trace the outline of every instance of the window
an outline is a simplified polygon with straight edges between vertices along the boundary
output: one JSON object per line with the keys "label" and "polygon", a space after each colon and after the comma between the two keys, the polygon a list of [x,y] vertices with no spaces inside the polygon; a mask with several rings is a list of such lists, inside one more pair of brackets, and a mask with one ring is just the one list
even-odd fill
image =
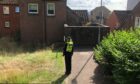
{"label": "window", "polygon": [[38,10],[38,4],[36,3],[29,3],[28,6],[28,13],[33,14],[38,14],[39,13]]}
{"label": "window", "polygon": [[9,6],[3,6],[3,14],[10,14],[9,10]]}
{"label": "window", "polygon": [[140,17],[136,17],[135,20],[135,27],[140,27]]}
{"label": "window", "polygon": [[8,21],[5,22],[5,27],[9,28],[10,26],[10,22]]}
{"label": "window", "polygon": [[20,12],[20,10],[19,6],[16,6],[15,8],[15,12],[18,13]]}
{"label": "window", "polygon": [[55,14],[55,4],[53,3],[47,3],[47,15],[50,16],[54,16]]}

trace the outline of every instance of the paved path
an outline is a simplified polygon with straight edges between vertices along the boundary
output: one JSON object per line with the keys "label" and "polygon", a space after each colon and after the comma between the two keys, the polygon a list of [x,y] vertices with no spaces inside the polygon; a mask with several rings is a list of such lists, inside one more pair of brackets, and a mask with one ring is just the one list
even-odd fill
{"label": "paved path", "polygon": [[93,84],[93,80],[92,78],[94,74],[94,71],[97,66],[98,65],[94,62],[93,57],[93,51],[91,50],[77,50],[76,52],[75,50],[72,60],[72,72],[70,76],[65,79],[64,83],[67,84]]}
{"label": "paved path", "polygon": [[74,53],[72,60],[72,71],[71,75],[70,75],[64,80],[64,84],[111,84],[108,82],[109,83],[105,83],[105,79],[103,77],[102,72],[98,65],[93,59],[94,54],[93,53],[92,49],[85,49],[83,50],[76,50]]}

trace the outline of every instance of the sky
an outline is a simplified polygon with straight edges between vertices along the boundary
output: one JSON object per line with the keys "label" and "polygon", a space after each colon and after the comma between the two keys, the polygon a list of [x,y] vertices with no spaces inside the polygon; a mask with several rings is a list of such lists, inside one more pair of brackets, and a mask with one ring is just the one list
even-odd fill
{"label": "sky", "polygon": [[[100,1],[102,0],[67,0],[67,5],[72,9],[86,9],[90,11],[91,10],[95,8],[96,7],[100,6]],[[105,6],[112,11],[115,10],[126,10],[127,4],[127,0],[103,0],[103,5]]]}

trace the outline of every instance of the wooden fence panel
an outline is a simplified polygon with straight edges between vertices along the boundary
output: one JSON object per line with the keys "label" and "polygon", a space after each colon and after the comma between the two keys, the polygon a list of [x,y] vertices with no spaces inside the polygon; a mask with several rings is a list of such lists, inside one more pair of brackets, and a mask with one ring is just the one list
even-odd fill
{"label": "wooden fence panel", "polygon": [[97,43],[98,45],[98,37],[99,29],[100,27],[101,37],[101,41],[105,35],[106,36],[109,32],[109,27],[103,27],[89,26],[84,26],[86,27],[80,26],[68,26],[66,27],[65,28],[65,36],[66,36],[70,35],[72,38],[74,42],[75,46],[92,46],[92,47],[96,46]]}

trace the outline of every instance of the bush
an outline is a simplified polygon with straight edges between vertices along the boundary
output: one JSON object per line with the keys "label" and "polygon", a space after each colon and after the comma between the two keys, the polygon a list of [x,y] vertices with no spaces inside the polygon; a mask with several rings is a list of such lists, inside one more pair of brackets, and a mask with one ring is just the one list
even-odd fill
{"label": "bush", "polygon": [[13,38],[7,37],[3,37],[1,38],[0,39],[0,55],[4,54],[8,52],[10,53],[14,53],[18,51],[18,52],[22,50],[21,49],[19,45],[17,45],[17,44],[14,40]]}
{"label": "bush", "polygon": [[19,44],[21,40],[21,36],[20,31],[16,31],[13,36],[13,39]]}
{"label": "bush", "polygon": [[133,82],[140,82],[139,79],[140,81],[140,29],[137,28],[136,30],[124,31],[115,31],[111,33],[108,37],[104,38],[100,44],[94,49],[95,55],[95,60],[100,64],[104,66],[112,75],[115,81],[119,84],[137,84]]}

